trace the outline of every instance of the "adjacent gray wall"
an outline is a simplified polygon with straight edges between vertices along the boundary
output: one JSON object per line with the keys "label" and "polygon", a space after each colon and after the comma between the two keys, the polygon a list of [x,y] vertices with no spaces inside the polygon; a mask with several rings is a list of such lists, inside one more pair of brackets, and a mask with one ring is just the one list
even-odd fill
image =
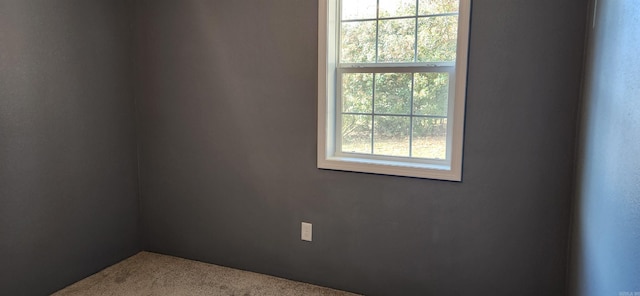
{"label": "adjacent gray wall", "polygon": [[[317,1],[283,0],[138,1],[136,31],[136,79],[141,135],[141,214],[145,249],[373,295],[564,295],[575,140],[586,9],[585,0],[474,0],[470,57],[463,183],[323,170],[316,169],[317,41]],[[300,221],[313,222],[313,243],[300,242]]]}
{"label": "adjacent gray wall", "polygon": [[586,65],[583,112],[580,143],[582,147],[578,163],[579,173],[578,191],[575,209],[572,270],[572,295],[589,296],[612,295],[637,295],[640,291],[640,97],[640,58],[637,53],[640,48],[640,2],[633,0],[599,0],[595,25],[590,33]]}
{"label": "adjacent gray wall", "polygon": [[126,1],[100,0],[0,0],[0,295],[46,295],[139,251],[137,219],[138,210],[136,168],[136,156],[131,58],[131,5]]}

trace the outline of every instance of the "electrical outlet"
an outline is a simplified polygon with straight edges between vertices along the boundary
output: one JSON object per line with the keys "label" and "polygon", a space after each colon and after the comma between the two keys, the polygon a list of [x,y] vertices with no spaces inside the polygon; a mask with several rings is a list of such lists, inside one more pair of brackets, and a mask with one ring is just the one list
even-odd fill
{"label": "electrical outlet", "polygon": [[311,223],[303,222],[301,224],[301,240],[306,241],[312,241],[312,225]]}

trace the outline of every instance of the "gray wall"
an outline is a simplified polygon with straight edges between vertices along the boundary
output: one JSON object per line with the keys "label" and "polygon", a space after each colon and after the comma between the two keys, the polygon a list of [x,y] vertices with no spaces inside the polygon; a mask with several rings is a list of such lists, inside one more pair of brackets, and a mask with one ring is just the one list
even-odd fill
{"label": "gray wall", "polygon": [[0,0],[0,295],[46,295],[121,259],[139,251],[137,219],[138,210],[136,168],[136,156],[131,58],[131,5],[124,1],[102,0]]}
{"label": "gray wall", "polygon": [[640,96],[640,58],[637,53],[640,48],[640,2],[633,0],[599,0],[595,28],[590,31],[586,64],[583,111],[580,142],[582,147],[578,164],[579,174],[578,191],[575,209],[572,270],[572,295],[588,296],[611,295],[628,295],[622,292],[640,293]]}
{"label": "gray wall", "polygon": [[[585,0],[496,0],[474,1],[471,40],[463,183],[323,170],[316,169],[317,41],[317,1],[284,0],[154,1],[138,1],[136,31],[137,91],[141,136],[141,214],[145,249],[373,295],[564,295],[577,113],[586,11]],[[313,243],[300,242],[300,221],[313,222]]]}

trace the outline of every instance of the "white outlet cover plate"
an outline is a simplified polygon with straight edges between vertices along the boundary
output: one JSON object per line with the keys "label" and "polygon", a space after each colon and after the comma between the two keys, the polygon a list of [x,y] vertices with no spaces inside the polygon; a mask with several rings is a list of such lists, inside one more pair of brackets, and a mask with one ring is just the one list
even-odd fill
{"label": "white outlet cover plate", "polygon": [[311,223],[303,222],[301,224],[301,240],[306,241],[312,241],[312,225]]}

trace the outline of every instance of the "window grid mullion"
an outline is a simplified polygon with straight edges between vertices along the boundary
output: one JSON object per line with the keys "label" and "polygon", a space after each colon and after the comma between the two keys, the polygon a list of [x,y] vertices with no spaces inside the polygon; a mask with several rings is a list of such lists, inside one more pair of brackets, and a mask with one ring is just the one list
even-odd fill
{"label": "window grid mullion", "polygon": [[[372,114],[371,119],[372,123],[371,134],[371,154],[374,154],[374,149],[375,141],[374,143],[375,131],[375,107],[376,85],[376,76],[373,72],[373,85],[372,108]],[[380,4],[378,0],[376,2],[376,45],[375,58],[375,62],[378,63],[379,59],[379,16]]]}
{"label": "window grid mullion", "polygon": [[[371,154],[373,155],[375,150],[374,149],[375,141],[374,143],[375,133],[375,106],[376,84],[376,74],[372,72],[373,78],[372,77],[373,83],[372,107],[371,126]],[[375,58],[375,62],[378,63],[379,59],[379,22],[380,0],[376,0],[376,35]]]}
{"label": "window grid mullion", "polygon": [[455,66],[436,66],[408,65],[406,66],[377,66],[355,67],[342,67],[338,66],[337,68],[344,73],[450,73],[454,70]]}
{"label": "window grid mullion", "polygon": [[343,3],[342,1],[338,1],[337,5],[337,9],[336,13],[337,17],[336,33],[335,31],[337,41],[336,42],[335,46],[337,50],[336,55],[336,64],[339,65],[342,61],[342,33],[344,21],[342,19],[342,9]]}
{"label": "window grid mullion", "polygon": [[371,140],[370,138],[371,144],[371,154],[374,154],[374,138],[375,118],[375,104],[376,84],[376,77],[375,73],[371,73],[372,77],[372,93],[371,120]]}
{"label": "window grid mullion", "polygon": [[418,60],[418,22],[419,4],[419,0],[416,0],[416,11],[414,36],[414,62],[417,62]]}
{"label": "window grid mullion", "polygon": [[375,62],[378,63],[379,57],[378,58],[379,52],[379,1],[381,0],[377,0],[376,3],[376,36],[375,55]]}
{"label": "window grid mullion", "polygon": [[448,16],[455,16],[459,15],[459,13],[451,12],[449,13],[445,13],[429,14],[405,16],[387,17],[373,18],[351,19],[341,20],[342,23],[357,22],[373,21],[378,19],[381,20],[389,20],[408,19],[416,17],[421,18],[430,18]]}
{"label": "window grid mullion", "polygon": [[[414,119],[413,121],[414,101],[415,77],[415,72],[411,72],[411,86],[410,109],[410,114],[409,145],[409,157],[413,157],[413,127]],[[414,39],[414,63],[418,61],[418,24],[419,4],[419,0],[416,0],[415,16]]]}
{"label": "window grid mullion", "polygon": [[[374,115],[385,116],[406,117],[420,118],[441,119],[447,119],[448,117],[444,115],[431,115],[411,114],[413,115],[407,114],[385,113],[378,113]],[[365,115],[370,116],[374,113],[355,112],[341,112],[342,115]]]}
{"label": "window grid mullion", "polygon": [[415,77],[415,73],[411,73],[411,86],[410,107],[410,114],[409,118],[410,122],[409,139],[409,157],[412,157],[413,139],[413,113],[414,107],[413,109],[414,99],[414,87],[415,81],[414,83]]}

